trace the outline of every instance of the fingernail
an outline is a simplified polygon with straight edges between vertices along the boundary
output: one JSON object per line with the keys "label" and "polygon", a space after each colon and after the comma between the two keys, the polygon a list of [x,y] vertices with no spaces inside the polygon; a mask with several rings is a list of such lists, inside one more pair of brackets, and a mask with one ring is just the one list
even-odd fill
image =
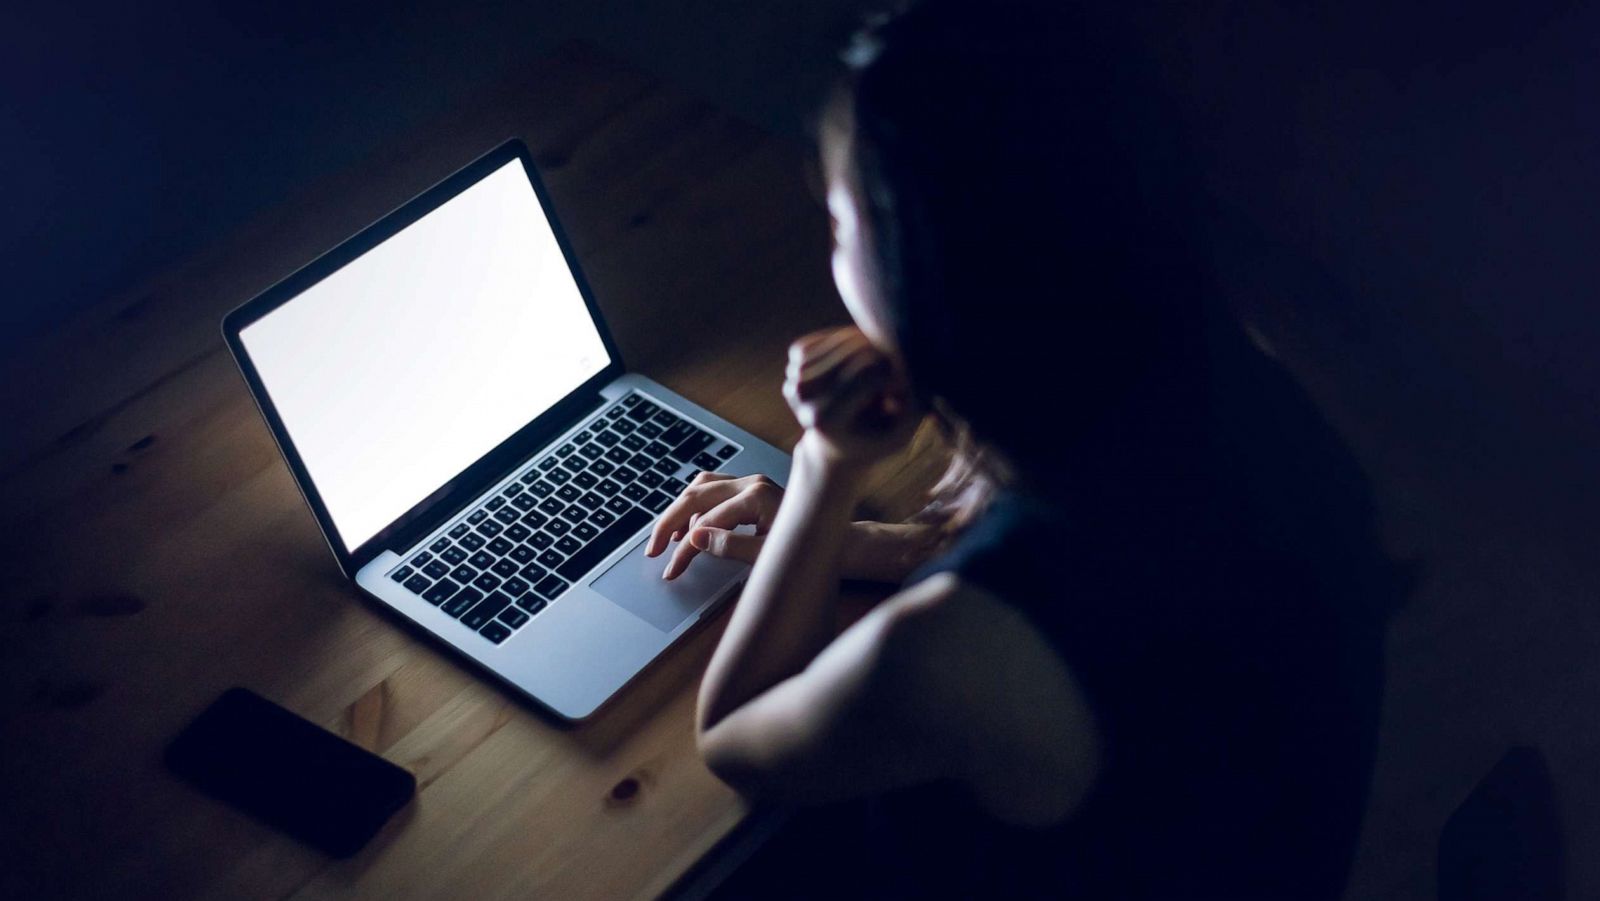
{"label": "fingernail", "polygon": [[709,543],[709,529],[696,529],[690,533],[689,538],[690,544],[694,547],[700,550],[707,550]]}

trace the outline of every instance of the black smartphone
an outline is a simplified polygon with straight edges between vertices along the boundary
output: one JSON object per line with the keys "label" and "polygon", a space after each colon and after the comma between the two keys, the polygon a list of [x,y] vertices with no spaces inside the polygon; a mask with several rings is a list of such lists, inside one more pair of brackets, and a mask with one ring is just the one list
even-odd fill
{"label": "black smartphone", "polygon": [[413,774],[321,728],[247,690],[232,687],[180,733],[167,748],[163,759],[168,769],[210,796],[240,809],[306,843],[338,858],[353,855],[415,794],[416,782]]}

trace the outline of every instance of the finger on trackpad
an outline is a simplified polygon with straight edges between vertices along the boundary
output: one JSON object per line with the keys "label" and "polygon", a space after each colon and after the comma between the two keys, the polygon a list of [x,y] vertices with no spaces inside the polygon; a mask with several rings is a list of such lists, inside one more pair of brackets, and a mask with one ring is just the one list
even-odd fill
{"label": "finger on trackpad", "polygon": [[658,558],[645,557],[645,543],[641,542],[592,583],[590,587],[624,609],[664,632],[671,632],[749,568],[748,564],[714,557],[708,554],[697,555],[684,572],[670,582],[661,578],[671,556],[672,546]]}

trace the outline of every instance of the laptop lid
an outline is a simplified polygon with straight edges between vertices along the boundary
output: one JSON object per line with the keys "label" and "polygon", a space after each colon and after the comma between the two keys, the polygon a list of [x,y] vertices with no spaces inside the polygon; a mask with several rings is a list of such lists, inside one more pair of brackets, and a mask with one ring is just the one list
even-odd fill
{"label": "laptop lid", "polygon": [[620,358],[524,145],[514,140],[489,153],[227,315],[224,336],[318,523],[347,576],[391,544],[399,548],[420,538],[599,401],[598,390],[623,371]]}

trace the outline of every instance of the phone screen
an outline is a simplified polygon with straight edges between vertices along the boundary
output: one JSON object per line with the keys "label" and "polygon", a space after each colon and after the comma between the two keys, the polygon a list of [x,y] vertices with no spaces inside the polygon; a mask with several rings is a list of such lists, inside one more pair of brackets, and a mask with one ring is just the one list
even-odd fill
{"label": "phone screen", "polygon": [[164,759],[168,768],[206,794],[230,804],[335,857],[347,857],[357,852],[416,791],[415,778],[409,772],[240,687],[226,692],[169,744]]}

